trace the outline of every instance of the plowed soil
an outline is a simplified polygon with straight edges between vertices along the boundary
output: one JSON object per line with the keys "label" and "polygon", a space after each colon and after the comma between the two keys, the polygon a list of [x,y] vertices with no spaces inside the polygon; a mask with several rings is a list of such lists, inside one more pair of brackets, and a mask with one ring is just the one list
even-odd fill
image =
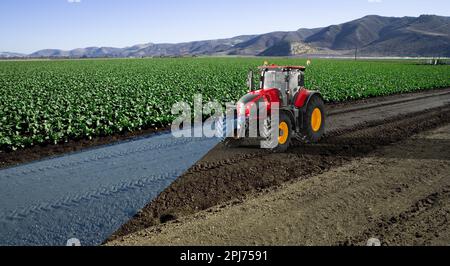
{"label": "plowed soil", "polygon": [[[441,201],[445,205],[448,198],[449,148],[449,140],[431,139],[420,142],[416,148],[425,150],[421,153],[410,150],[399,151],[398,147],[408,147],[403,141],[419,133],[442,127],[450,122],[450,107],[446,106],[423,111],[412,112],[384,119],[361,123],[331,130],[320,144],[313,145],[294,143],[294,147],[284,154],[275,154],[252,147],[229,149],[219,145],[147,206],[133,219],[126,224],[109,239],[114,244],[312,244],[362,244],[374,232],[387,232],[378,236],[390,244],[402,244],[403,238],[390,238],[389,227],[406,215],[414,216],[415,210]],[[389,205],[390,193],[408,191],[409,185],[413,191],[416,183],[410,184],[406,178],[419,179],[423,182],[432,177],[443,183],[420,193],[404,194],[405,202],[400,209],[395,204]],[[350,203],[361,202],[358,206],[364,210],[364,214],[370,214],[371,205],[361,201],[361,197],[369,197],[378,193],[380,197],[370,201],[380,207],[386,206],[386,210],[377,214],[365,223],[353,219],[358,212]],[[365,189],[358,181],[361,173],[376,174],[378,170],[378,179],[372,180],[372,176],[367,175],[365,181],[374,183],[374,187]],[[338,194],[354,183],[361,186],[354,187],[354,193]],[[325,203],[317,208],[325,208],[323,212],[316,213],[315,205],[320,199]],[[276,218],[279,224],[269,222],[263,226],[265,220],[261,217]],[[223,214],[220,218],[229,225],[216,224],[212,221]],[[298,238],[290,238],[293,229],[299,229]],[[270,228],[269,234],[258,236],[262,233],[257,229]],[[329,182],[322,185],[323,175],[329,175]],[[385,175],[381,170],[389,166],[392,170]],[[373,158],[378,152],[383,159],[378,161]],[[441,220],[449,216],[443,209]],[[340,171],[347,173],[346,179],[339,180],[343,175]],[[247,237],[238,237],[246,232],[250,233]],[[410,163],[400,165],[406,158]],[[411,166],[423,172],[412,171]],[[411,177],[402,171],[411,171]],[[285,195],[289,189],[294,195]],[[432,160],[436,164],[429,164],[428,157]],[[366,110],[365,116],[370,116],[371,112]],[[335,237],[328,236],[334,231]],[[331,224],[336,226],[326,230]],[[442,172],[447,179],[441,178]],[[339,107],[332,108],[339,112]],[[423,164],[416,163],[423,159]],[[329,196],[330,191],[336,193]]]}
{"label": "plowed soil", "polygon": [[384,245],[450,245],[450,124],[438,129],[419,134],[393,145],[381,147],[361,158],[355,158],[350,162],[307,179],[289,182],[268,192],[252,193],[244,202],[237,204],[230,203],[201,212],[189,217],[182,218],[176,223],[169,223],[144,230],[109,243],[113,245],[366,245],[369,239],[377,238]]}

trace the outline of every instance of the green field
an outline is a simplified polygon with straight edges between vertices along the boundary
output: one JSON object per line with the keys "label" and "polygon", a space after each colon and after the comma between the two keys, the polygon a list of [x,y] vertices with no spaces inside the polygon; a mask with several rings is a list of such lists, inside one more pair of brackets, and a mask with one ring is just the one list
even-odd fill
{"label": "green field", "polygon": [[[246,91],[246,79],[248,70],[262,64],[265,60],[261,58],[182,58],[178,59],[148,59],[49,61],[0,61],[0,150],[8,150],[45,143],[57,143],[74,139],[87,138],[167,125],[174,119],[170,114],[172,105],[179,101],[192,102],[193,94],[202,93],[205,101],[216,100],[223,103],[239,99]],[[373,61],[313,60],[312,66],[307,70],[306,81],[308,88],[321,91],[327,101],[341,101],[426,89],[450,87],[450,66],[434,66],[420,65],[413,61]],[[271,63],[295,65],[299,64],[304,65],[306,60],[296,59],[268,59]]]}

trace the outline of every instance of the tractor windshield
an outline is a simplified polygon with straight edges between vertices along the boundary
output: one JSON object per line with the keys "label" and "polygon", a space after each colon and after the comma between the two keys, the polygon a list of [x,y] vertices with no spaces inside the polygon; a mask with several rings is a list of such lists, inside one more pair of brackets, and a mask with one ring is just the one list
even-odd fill
{"label": "tractor windshield", "polygon": [[286,76],[284,72],[278,71],[266,71],[264,75],[264,82],[263,86],[264,89],[275,88],[281,89],[286,87]]}

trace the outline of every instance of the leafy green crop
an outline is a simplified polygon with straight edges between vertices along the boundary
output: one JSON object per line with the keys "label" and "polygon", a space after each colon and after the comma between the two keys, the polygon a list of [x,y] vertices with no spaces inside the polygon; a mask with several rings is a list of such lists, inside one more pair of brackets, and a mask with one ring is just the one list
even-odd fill
{"label": "leafy green crop", "polygon": [[[262,64],[265,60],[261,58],[183,58],[179,59],[94,60],[54,61],[0,61],[0,150],[13,149],[46,143],[58,143],[74,139],[87,138],[168,125],[173,119],[170,113],[173,104],[180,101],[191,102],[194,94],[203,93],[204,101],[215,100],[223,103],[237,100],[246,93],[246,80],[248,70]],[[309,89],[320,90],[328,101],[341,101],[425,89],[439,88],[450,86],[450,66],[419,66],[412,61],[358,61],[332,60],[313,60],[313,65],[307,70],[306,79]],[[301,59],[268,59],[272,63],[295,65],[306,63]]]}

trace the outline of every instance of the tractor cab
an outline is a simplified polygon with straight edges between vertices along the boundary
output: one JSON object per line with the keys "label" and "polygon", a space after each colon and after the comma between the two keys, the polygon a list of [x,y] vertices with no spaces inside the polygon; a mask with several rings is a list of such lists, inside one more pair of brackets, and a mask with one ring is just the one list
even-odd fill
{"label": "tractor cab", "polygon": [[257,88],[254,84],[254,72],[250,71],[248,78],[248,85],[251,94],[256,94],[270,91],[275,89],[278,90],[279,96],[279,101],[280,107],[295,106],[298,101],[299,94],[305,85],[305,73],[306,68],[302,66],[282,66],[273,65],[269,66],[265,66],[259,67],[260,76],[259,77],[259,85]]}
{"label": "tractor cab", "polygon": [[304,75],[305,67],[283,66],[265,66],[260,68],[261,73],[260,84],[260,89],[271,89],[275,88],[279,90],[281,94],[282,98],[281,105],[284,106],[293,105],[295,100],[294,98],[300,89],[304,87]]}

